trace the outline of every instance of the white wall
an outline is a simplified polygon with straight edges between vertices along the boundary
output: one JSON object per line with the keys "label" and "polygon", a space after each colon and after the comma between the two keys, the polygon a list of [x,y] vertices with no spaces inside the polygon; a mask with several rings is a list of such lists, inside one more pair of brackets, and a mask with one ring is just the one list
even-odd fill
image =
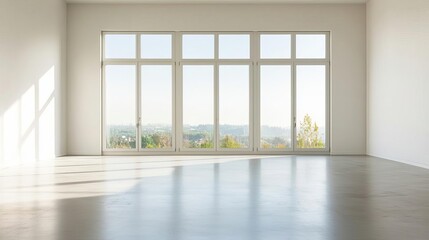
{"label": "white wall", "polygon": [[368,154],[429,168],[429,0],[372,0],[367,4],[368,48],[368,135],[367,141]]}
{"label": "white wall", "polygon": [[0,0],[0,166],[16,165],[66,154],[65,117],[65,75],[66,5],[62,0]]}
{"label": "white wall", "polygon": [[235,31],[239,30],[246,31],[332,31],[332,65],[331,150],[333,154],[366,154],[366,43],[365,4],[325,5],[88,5],[70,4],[68,8],[68,132],[68,153],[74,155],[99,155],[101,151],[101,123],[100,112],[101,106],[100,95],[101,91],[100,70],[100,34],[102,30],[169,31]]}

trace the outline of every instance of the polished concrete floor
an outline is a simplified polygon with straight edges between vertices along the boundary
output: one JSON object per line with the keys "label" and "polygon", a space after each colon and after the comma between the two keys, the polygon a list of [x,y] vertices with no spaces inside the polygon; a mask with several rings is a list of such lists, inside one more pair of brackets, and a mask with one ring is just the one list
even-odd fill
{"label": "polished concrete floor", "polygon": [[0,239],[59,239],[63,240],[100,239],[198,240],[202,239],[237,240],[272,240],[323,240],[327,239],[346,240],[429,240],[429,170],[371,157],[347,156],[278,156],[182,157],[69,157],[22,167],[0,168]]}

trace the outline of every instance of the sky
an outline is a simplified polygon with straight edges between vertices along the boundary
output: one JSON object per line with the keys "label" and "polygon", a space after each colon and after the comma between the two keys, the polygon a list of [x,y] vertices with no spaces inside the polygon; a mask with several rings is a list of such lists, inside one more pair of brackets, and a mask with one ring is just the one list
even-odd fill
{"label": "sky", "polygon": [[107,125],[127,125],[136,123],[136,84],[136,66],[132,65],[107,65],[105,68],[105,120]]}
{"label": "sky", "polygon": [[214,69],[213,65],[193,65],[195,66],[184,65],[183,68],[183,121],[184,125],[213,124],[214,120]]}
{"label": "sky", "polygon": [[[141,72],[141,100],[142,124],[158,123],[163,124],[171,124],[172,120],[173,65],[143,65],[140,70],[133,65],[108,65],[105,70],[106,76],[106,119],[108,124],[135,124],[136,113],[137,70]],[[291,108],[291,67],[287,65],[261,65],[260,72],[261,90],[261,123],[265,125],[288,128],[291,124],[290,120]],[[214,114],[214,65],[183,65],[183,111],[185,124],[213,124]],[[248,125],[249,121],[249,65],[220,65],[219,70],[219,118],[220,124]],[[298,127],[305,114],[309,114],[320,127],[325,127],[325,66],[309,66],[299,65],[296,69],[296,96]],[[245,34],[226,34],[219,36],[219,58],[224,59],[248,59],[250,54],[250,36]],[[149,58],[168,59],[172,57],[172,36],[168,34],[143,34],[141,38],[141,58]],[[210,34],[183,35],[183,57],[189,59],[205,58],[209,59],[214,57],[214,35]],[[128,59],[136,57],[136,35],[130,34],[106,35],[105,44],[105,54],[106,58]],[[287,34],[261,34],[261,58],[290,58],[291,53],[290,49],[291,37]],[[302,34],[297,36],[297,58],[325,58],[325,35]]]}
{"label": "sky", "polygon": [[219,68],[219,124],[244,125],[249,125],[249,98],[250,100],[249,92],[250,88],[249,85],[250,65],[221,65]]}
{"label": "sky", "polygon": [[262,65],[260,69],[260,93],[261,125],[276,126],[276,127],[289,128],[291,125],[291,66],[285,65]]}
{"label": "sky", "polygon": [[142,124],[145,125],[155,123],[172,124],[172,116],[173,100],[172,96],[173,91],[172,82],[173,69],[172,65],[143,65],[141,68],[141,115],[145,117],[142,120]]}

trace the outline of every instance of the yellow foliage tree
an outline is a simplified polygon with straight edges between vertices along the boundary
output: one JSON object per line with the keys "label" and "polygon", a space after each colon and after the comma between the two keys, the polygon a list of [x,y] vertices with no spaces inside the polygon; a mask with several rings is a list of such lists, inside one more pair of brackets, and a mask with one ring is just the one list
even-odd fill
{"label": "yellow foliage tree", "polygon": [[319,128],[315,122],[313,125],[311,117],[307,114],[304,117],[304,121],[300,123],[300,130],[297,136],[297,144],[299,148],[324,148],[325,146],[324,142],[323,141],[319,135]]}

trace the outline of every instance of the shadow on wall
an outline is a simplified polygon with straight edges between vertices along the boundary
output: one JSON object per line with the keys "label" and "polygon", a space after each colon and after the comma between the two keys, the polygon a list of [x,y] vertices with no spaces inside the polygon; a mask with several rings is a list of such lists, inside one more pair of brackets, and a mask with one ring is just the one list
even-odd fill
{"label": "shadow on wall", "polygon": [[40,160],[49,159],[55,157],[55,66],[52,66],[14,102],[4,110],[6,111],[0,113],[0,167],[11,166],[22,164],[29,164]]}

